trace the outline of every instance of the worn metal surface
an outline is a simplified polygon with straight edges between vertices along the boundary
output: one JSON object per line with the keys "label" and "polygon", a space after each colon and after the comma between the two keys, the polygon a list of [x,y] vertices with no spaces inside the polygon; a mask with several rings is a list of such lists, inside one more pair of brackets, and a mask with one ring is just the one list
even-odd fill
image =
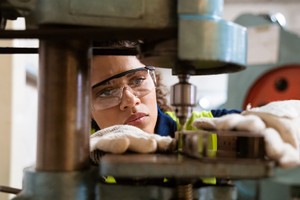
{"label": "worn metal surface", "polygon": [[[175,187],[173,186],[164,186],[157,184],[158,185],[135,184],[134,185],[130,184],[110,184],[100,183],[98,188],[98,192],[99,196],[97,196],[96,200],[109,200],[113,199],[132,200],[177,200],[175,199],[182,200],[190,200],[199,199],[198,191],[193,189],[192,185],[187,185]],[[190,189],[186,190],[186,188],[187,187]],[[229,200],[228,198],[223,200]],[[177,188],[180,187],[180,189]]]}
{"label": "worn metal surface", "polygon": [[192,190],[192,197],[176,195],[176,188],[172,187],[151,185],[134,185],[104,184],[99,184],[98,191],[98,195],[95,200],[110,200],[114,199],[131,200],[177,200],[175,199],[182,200],[221,200],[219,199],[226,200],[237,200],[237,191],[235,187],[231,186],[208,186]]}
{"label": "worn metal surface", "polygon": [[149,154],[145,155],[141,154],[129,154],[125,155],[105,155],[99,164],[99,173],[101,176],[110,175],[117,177],[125,177],[129,178],[138,177],[154,178],[161,177],[171,177],[180,179],[191,178],[191,179],[205,177],[230,178],[235,179],[256,178],[269,177],[272,173],[273,163],[268,161],[252,159],[227,159],[229,158],[221,159],[222,158],[214,159],[205,158],[201,159],[194,159],[186,156],[174,154]]}
{"label": "worn metal surface", "polygon": [[88,56],[89,41],[77,41],[67,40],[63,41],[55,40],[41,40],[39,50],[39,59],[40,63],[39,70],[39,77],[38,81],[39,85],[38,104],[38,136],[36,169],[39,171],[56,171],[60,172],[65,171],[83,170],[89,166],[89,135],[88,135],[90,124],[89,97],[89,84],[90,70]]}
{"label": "worn metal surface", "polygon": [[14,196],[13,200],[55,200],[95,200],[95,191],[97,180],[97,169],[98,168],[94,167],[79,171],[67,172],[44,172],[36,171],[33,167],[29,167],[24,170],[24,178],[22,191],[15,197]]}
{"label": "worn metal surface", "polygon": [[259,135],[254,136],[245,131],[207,131],[199,130],[197,131],[185,131],[175,132],[179,135],[176,137],[181,139],[182,148],[182,152],[190,156],[198,158],[210,157],[221,158],[238,158],[259,159],[263,160],[266,154],[265,151],[265,146],[264,137]]}
{"label": "worn metal surface", "polygon": [[176,25],[176,1],[170,0],[150,0],[152,1],[144,0],[99,0],[95,1],[91,0],[84,1],[78,0],[54,0],[52,1],[37,1],[35,9],[32,10],[29,17],[31,20],[27,23],[28,27],[36,27],[43,24],[55,24],[82,25],[104,27],[123,27],[158,28],[172,26]]}
{"label": "worn metal surface", "polygon": [[193,109],[196,105],[196,102],[197,90],[196,86],[190,83],[189,84],[189,80],[190,76],[186,74],[180,74],[182,75],[178,75],[179,81],[180,82],[172,86],[170,96],[171,105],[175,108],[175,113],[177,118],[178,117],[179,121],[182,126],[184,125],[187,119],[191,114]]}
{"label": "worn metal surface", "polygon": [[180,62],[175,70],[176,75],[182,72],[193,71],[195,72],[190,74],[215,74],[238,71],[245,68],[246,60],[246,50],[247,42],[246,37],[247,33],[245,28],[239,25],[222,19],[223,4],[223,0],[195,0],[191,1],[181,0],[178,3],[178,57]]}

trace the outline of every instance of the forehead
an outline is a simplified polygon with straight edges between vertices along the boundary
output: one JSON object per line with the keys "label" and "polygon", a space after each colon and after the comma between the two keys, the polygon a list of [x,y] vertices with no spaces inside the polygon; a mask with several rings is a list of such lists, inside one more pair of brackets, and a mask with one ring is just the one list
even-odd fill
{"label": "forehead", "polygon": [[91,80],[91,84],[93,85],[106,79],[112,76],[122,72],[137,68],[144,67],[144,65],[135,57],[137,56],[94,56],[92,60]]}

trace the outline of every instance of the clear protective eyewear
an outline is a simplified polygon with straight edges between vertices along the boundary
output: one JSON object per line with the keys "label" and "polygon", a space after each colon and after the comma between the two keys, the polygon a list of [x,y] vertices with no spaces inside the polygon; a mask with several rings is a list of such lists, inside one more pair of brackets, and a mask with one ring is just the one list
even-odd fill
{"label": "clear protective eyewear", "polygon": [[134,95],[139,98],[140,98],[148,94],[155,89],[156,81],[155,72],[155,68],[151,66],[145,66],[147,67],[138,68],[126,71],[115,75],[111,77],[92,86],[92,109],[97,111],[107,109],[118,105],[121,103],[124,89],[128,90]]}

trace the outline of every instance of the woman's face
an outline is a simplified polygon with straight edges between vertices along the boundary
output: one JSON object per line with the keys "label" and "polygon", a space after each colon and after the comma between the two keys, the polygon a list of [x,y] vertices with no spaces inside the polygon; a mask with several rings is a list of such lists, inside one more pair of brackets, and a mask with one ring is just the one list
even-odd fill
{"label": "woman's face", "polygon": [[[91,81],[92,105],[91,113],[93,118],[101,129],[114,125],[125,124],[132,125],[142,129],[143,130],[150,133],[154,133],[154,129],[157,121],[157,107],[155,87],[154,82],[151,80],[148,85],[149,90],[145,96],[138,97],[131,88],[127,89],[128,78],[131,81],[131,75],[126,75],[112,80],[98,86],[101,82],[117,74],[133,69],[145,67],[135,56],[94,56],[92,63]],[[122,88],[125,84],[125,88],[121,90],[122,96],[119,103],[113,107],[105,108],[100,103],[100,107],[94,106],[95,102],[95,96],[110,94],[111,88]],[[109,100],[107,104],[112,104]]]}

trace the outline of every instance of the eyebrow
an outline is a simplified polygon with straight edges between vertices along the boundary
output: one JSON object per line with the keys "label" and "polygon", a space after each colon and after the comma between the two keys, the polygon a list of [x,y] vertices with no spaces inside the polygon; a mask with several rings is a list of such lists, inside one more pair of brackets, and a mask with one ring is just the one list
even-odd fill
{"label": "eyebrow", "polygon": [[119,78],[124,76],[130,73],[139,71],[148,69],[144,67],[141,68],[138,68],[122,72],[118,74],[112,76],[104,80],[99,82],[92,86],[92,90],[93,89],[99,86],[103,85],[113,79]]}

